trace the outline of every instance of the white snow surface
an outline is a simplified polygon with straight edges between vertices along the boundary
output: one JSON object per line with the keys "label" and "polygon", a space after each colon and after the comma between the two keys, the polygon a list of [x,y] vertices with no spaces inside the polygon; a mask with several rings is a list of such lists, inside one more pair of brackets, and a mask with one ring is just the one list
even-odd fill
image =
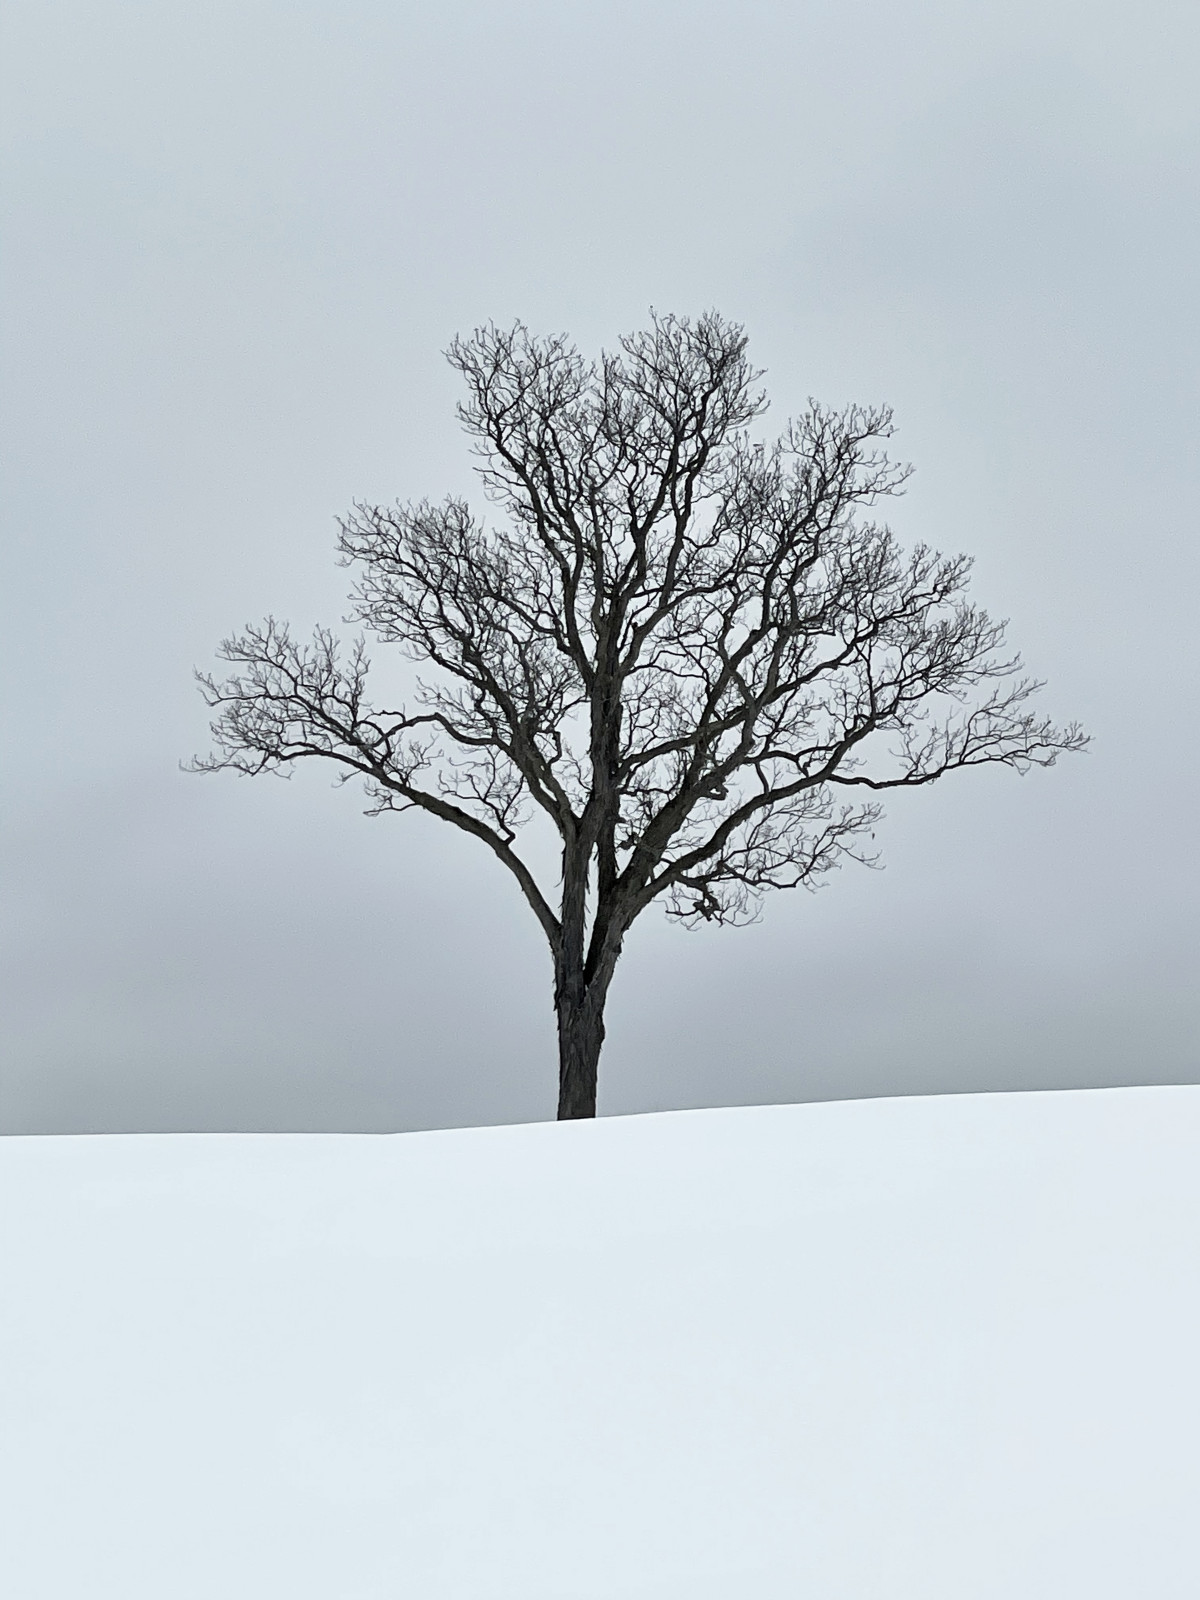
{"label": "white snow surface", "polygon": [[0,1141],[0,1590],[7,1600],[790,1600],[1097,1600],[1200,1595],[1200,1087],[901,1099],[651,1115],[599,1121],[401,1135],[41,1137]]}

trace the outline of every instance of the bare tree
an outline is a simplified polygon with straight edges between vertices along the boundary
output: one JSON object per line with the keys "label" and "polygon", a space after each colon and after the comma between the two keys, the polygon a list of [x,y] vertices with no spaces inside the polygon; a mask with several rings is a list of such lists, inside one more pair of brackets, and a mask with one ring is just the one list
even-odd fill
{"label": "bare tree", "polygon": [[[1027,770],[1086,743],[1078,727],[1057,728],[1028,708],[1037,685],[1002,648],[1004,626],[964,599],[970,561],[918,547],[906,555],[867,509],[899,490],[907,474],[882,449],[893,426],[889,409],[810,405],[775,443],[754,443],[747,428],[766,409],[741,328],[710,313],[695,320],[663,316],[591,364],[566,340],[488,326],[448,350],[468,389],[458,413],[479,457],[479,475],[504,520],[488,526],[459,499],[389,508],[359,503],[341,525],[340,554],[358,570],[354,614],[372,634],[433,671],[419,682],[412,708],[380,709],[367,700],[367,660],[361,639],[346,653],[326,630],[304,645],[273,619],[224,642],[221,655],[236,670],[222,682],[202,675],[218,750],[196,767],[260,773],[318,756],[365,780],[374,813],[418,807],[480,839],[515,877],[551,948],[559,1046],[559,1118],[593,1117],[606,999],[628,928],[654,900],[680,920],[747,921],[765,889],[810,886],[846,856],[862,859],[884,789],[928,784],[951,770],[993,764]],[[561,839],[561,881],[546,888],[516,847],[520,828],[542,812]]]}

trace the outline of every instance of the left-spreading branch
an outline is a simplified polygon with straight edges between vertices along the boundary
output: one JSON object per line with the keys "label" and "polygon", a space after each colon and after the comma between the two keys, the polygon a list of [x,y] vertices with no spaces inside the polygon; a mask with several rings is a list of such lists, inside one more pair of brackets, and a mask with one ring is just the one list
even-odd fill
{"label": "left-spreading branch", "polygon": [[292,763],[311,756],[332,761],[346,779],[357,775],[365,781],[373,811],[421,809],[479,838],[515,876],[553,947],[557,946],[560,925],[528,866],[513,849],[522,786],[510,764],[494,751],[470,752],[463,762],[448,768],[433,759],[442,735],[455,736],[438,710],[418,714],[373,708],[366,697],[367,656],[361,639],[344,656],[330,631],[318,628],[310,645],[295,642],[286,626],[270,619],[222,642],[219,655],[236,669],[222,681],[205,672],[196,674],[206,700],[216,714],[211,727],[216,748],[209,756],[193,758],[191,770],[290,774]]}

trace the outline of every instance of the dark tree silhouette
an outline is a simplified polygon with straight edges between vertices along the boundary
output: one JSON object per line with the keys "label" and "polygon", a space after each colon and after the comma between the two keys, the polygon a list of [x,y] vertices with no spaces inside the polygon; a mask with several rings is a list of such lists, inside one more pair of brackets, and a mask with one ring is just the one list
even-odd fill
{"label": "dark tree silhouette", "polygon": [[[260,773],[318,756],[365,780],[374,812],[419,808],[479,838],[515,877],[551,948],[559,1045],[559,1118],[593,1117],[607,995],[629,926],[656,899],[680,920],[746,921],[766,889],[812,885],[845,856],[861,859],[884,789],[928,784],[951,770],[993,764],[1025,770],[1085,744],[1078,727],[1056,728],[1027,705],[1038,684],[1020,676],[1020,658],[1002,653],[1003,626],[964,599],[970,561],[919,547],[905,555],[887,528],[863,515],[908,476],[883,451],[893,426],[889,409],[810,405],[775,443],[754,443],[746,429],[766,409],[740,328],[711,313],[694,320],[664,316],[591,364],[566,340],[488,326],[447,352],[468,387],[458,415],[475,445],[481,479],[503,519],[489,526],[458,500],[386,508],[360,503],[341,525],[341,557],[358,570],[354,614],[374,636],[426,666],[411,708],[383,709],[369,702],[363,641],[344,653],[327,630],[303,645],[272,619],[222,644],[235,673],[222,682],[202,675],[218,749],[195,767]],[[561,838],[561,883],[544,887],[516,847],[521,825],[541,811]]]}

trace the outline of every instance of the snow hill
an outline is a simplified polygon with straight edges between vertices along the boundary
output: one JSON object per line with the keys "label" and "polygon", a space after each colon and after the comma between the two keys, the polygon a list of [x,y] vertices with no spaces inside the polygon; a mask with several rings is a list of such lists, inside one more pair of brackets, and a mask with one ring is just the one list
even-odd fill
{"label": "snow hill", "polygon": [[7,1600],[908,1600],[1196,1600],[1200,1582],[1200,1087],[892,1100],[706,1112],[400,1136],[168,1136],[10,1139],[0,1142],[0,1590]]}

